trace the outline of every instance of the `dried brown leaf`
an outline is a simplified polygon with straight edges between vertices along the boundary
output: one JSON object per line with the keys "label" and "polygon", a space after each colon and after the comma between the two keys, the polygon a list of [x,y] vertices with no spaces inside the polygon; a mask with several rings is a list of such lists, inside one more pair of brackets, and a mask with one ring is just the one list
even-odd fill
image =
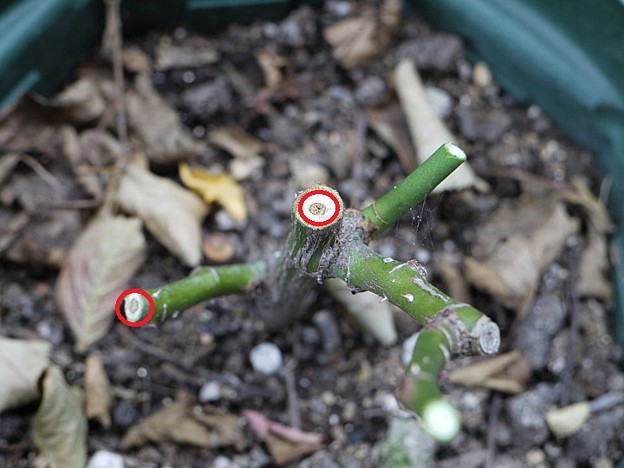
{"label": "dried brown leaf", "polygon": [[97,200],[101,199],[103,192],[103,187],[96,173],[86,160],[79,136],[74,127],[67,125],[63,125],[59,130],[63,154],[70,164],[78,182],[83,189]]}
{"label": "dried brown leaf", "polygon": [[246,445],[244,434],[238,423],[238,417],[228,414],[204,414],[190,402],[185,400],[179,400],[147,417],[130,428],[121,442],[121,448],[126,449],[151,443],[174,442],[180,444],[187,444],[207,448],[215,448],[233,445],[240,449]]}
{"label": "dried brown leaf", "polygon": [[382,302],[381,298],[373,293],[365,291],[354,295],[344,282],[338,279],[330,279],[325,282],[325,285],[330,294],[357,320],[361,327],[373,336],[381,343],[387,347],[395,343],[397,339],[397,333],[394,322],[392,307],[386,300]]}
{"label": "dried brown leaf", "polygon": [[[456,140],[445,124],[438,116],[428,100],[424,85],[412,61],[404,58],[397,66],[394,71],[394,82],[416,152],[418,160],[421,164],[428,158],[442,145]],[[458,190],[475,187],[483,190],[487,190],[487,184],[476,176],[470,165],[466,161],[448,177],[434,189],[434,193],[449,190]]]}
{"label": "dried brown leaf", "polygon": [[260,413],[252,410],[247,410],[242,413],[247,419],[253,432],[262,440],[266,443],[269,450],[276,464],[281,465],[293,462],[304,456],[315,452],[321,448],[323,439],[322,434],[308,433],[270,420]]}
{"label": "dried brown leaf", "polygon": [[465,259],[465,276],[474,286],[487,292],[507,307],[515,309],[524,314],[533,300],[543,270],[554,261],[561,251],[568,237],[579,229],[579,220],[568,215],[562,204],[553,198],[534,196],[525,196],[517,200],[505,202],[479,230],[476,237],[478,241],[473,250],[473,256]]}
{"label": "dried brown leaf", "polygon": [[211,131],[208,136],[210,142],[228,152],[235,157],[248,160],[256,158],[264,146],[261,141],[247,133],[239,127],[220,127]]}
{"label": "dried brown leaf", "polygon": [[113,393],[100,356],[98,353],[90,353],[86,360],[85,379],[85,411],[88,419],[96,418],[104,428],[110,427],[111,423],[110,413],[110,408],[112,401]]}
{"label": "dried brown leaf", "polygon": [[198,193],[206,203],[218,202],[236,222],[244,221],[247,217],[247,208],[242,187],[238,184],[234,178],[228,174],[211,172],[201,168],[190,168],[185,164],[181,164],[179,168],[179,174],[184,185]]}
{"label": "dried brown leaf", "polygon": [[276,89],[281,83],[283,78],[281,68],[285,66],[287,62],[284,57],[278,55],[271,51],[266,49],[262,49],[256,53],[256,58],[264,76],[264,82],[269,89]]}
{"label": "dried brown leaf", "polygon": [[379,136],[383,141],[395,151],[405,172],[410,173],[417,167],[416,153],[411,141],[409,131],[406,125],[405,118],[398,102],[394,102],[381,109],[371,110],[367,113],[370,126]]}
{"label": "dried brown leaf", "polygon": [[379,54],[384,50],[388,43],[388,35],[379,29],[381,24],[374,15],[361,15],[363,16],[347,18],[332,24],[324,29],[323,34],[327,42],[332,46],[334,58],[340,62],[346,69],[351,69],[365,63]]}
{"label": "dried brown leaf", "polygon": [[613,293],[611,282],[606,278],[610,267],[609,260],[608,242],[604,234],[600,234],[594,227],[588,231],[587,244],[581,255],[579,273],[578,293],[582,296],[587,297],[596,297],[605,301],[611,299]]}
{"label": "dried brown leaf", "polygon": [[176,45],[172,44],[169,38],[163,37],[160,41],[156,48],[156,64],[155,68],[159,70],[164,70],[180,68],[199,67],[212,64],[218,61],[220,56],[218,48],[216,44],[212,42],[196,36],[192,38],[192,41],[186,41],[184,45]]}
{"label": "dried brown leaf", "polygon": [[144,260],[145,254],[145,243],[140,220],[121,216],[99,215],[86,227],[73,246],[61,270],[56,287],[56,300],[77,341],[78,350],[84,351],[106,334],[114,316],[113,306],[117,297],[124,289],[127,283]]}
{"label": "dried brown leaf", "polygon": [[0,337],[0,374],[1,378],[0,385],[0,412],[32,402],[39,397],[38,381],[49,362],[51,347],[50,343],[42,340],[19,340]]}
{"label": "dried brown leaf", "polygon": [[125,212],[136,215],[142,219],[148,229],[156,239],[185,264],[189,266],[197,266],[201,260],[201,224],[207,212],[207,208],[201,200],[196,195],[170,180],[162,177],[157,176],[146,170],[135,165],[129,165],[121,181],[116,201]]}
{"label": "dried brown leaf", "polygon": [[448,376],[450,382],[458,385],[462,385],[470,387],[481,387],[512,394],[517,394],[523,392],[531,370],[528,362],[521,352],[516,350],[496,357],[486,359],[472,365],[454,370]]}
{"label": "dried brown leaf", "polygon": [[85,466],[87,453],[87,422],[82,410],[82,404],[80,396],[70,389],[66,383],[61,371],[57,366],[51,365],[46,372],[42,384],[42,400],[32,422],[32,439],[39,452],[47,459],[51,468],[81,468]]}
{"label": "dried brown leaf", "polygon": [[92,122],[100,118],[107,108],[107,104],[106,100],[100,91],[100,86],[95,76],[85,76],[72,83],[50,101],[50,105],[55,108],[63,111],[66,116],[74,122],[79,123],[87,123]]}
{"label": "dried brown leaf", "polygon": [[204,148],[202,144],[194,140],[182,124],[178,113],[154,90],[149,74],[138,74],[135,83],[135,89],[127,93],[126,100],[129,125],[142,144],[142,148],[152,161],[163,164],[176,162],[189,156],[202,152]]}
{"label": "dried brown leaf", "polygon": [[582,178],[578,176],[571,177],[572,190],[562,190],[556,193],[565,201],[581,206],[587,213],[595,230],[599,233],[606,234],[613,232],[614,226],[607,209],[603,202],[594,195],[588,186],[586,181]]}

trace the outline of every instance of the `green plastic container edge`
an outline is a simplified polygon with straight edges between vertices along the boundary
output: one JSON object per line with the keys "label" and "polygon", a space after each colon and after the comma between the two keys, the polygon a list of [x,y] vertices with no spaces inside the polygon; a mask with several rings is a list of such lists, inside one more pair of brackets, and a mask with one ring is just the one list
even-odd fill
{"label": "green plastic container edge", "polygon": [[620,344],[624,344],[624,236],[622,229],[624,217],[624,78],[624,6],[620,0],[604,0],[593,2],[582,0],[567,0],[563,2],[548,0],[412,0],[408,2],[433,25],[461,36],[465,39],[469,51],[487,62],[497,81],[519,99],[537,103],[553,119],[571,139],[595,153],[603,173],[608,175],[611,181],[609,205],[611,215],[618,228],[612,239],[613,278],[616,287],[617,309],[615,316],[615,335]]}

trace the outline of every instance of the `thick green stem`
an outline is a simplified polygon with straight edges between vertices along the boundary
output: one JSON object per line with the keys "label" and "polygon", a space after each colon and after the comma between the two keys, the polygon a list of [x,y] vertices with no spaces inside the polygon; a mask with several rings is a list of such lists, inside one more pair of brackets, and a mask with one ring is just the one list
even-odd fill
{"label": "thick green stem", "polygon": [[[216,297],[224,295],[247,292],[252,284],[264,276],[266,269],[266,264],[262,262],[251,263],[203,268],[178,281],[147,291],[154,301],[155,311],[149,323],[159,323],[198,303]],[[139,307],[138,311],[133,314],[131,321],[138,322],[144,319],[149,311],[149,304],[143,296],[135,295],[125,301],[133,301],[132,307]],[[136,305],[134,301],[140,302]]]}
{"label": "thick green stem", "polygon": [[336,191],[325,186],[317,186],[299,193],[295,200],[292,213],[293,227],[282,251],[264,281],[266,289],[258,301],[258,309],[265,322],[270,328],[277,329],[295,321],[305,313],[315,298],[314,291],[314,283],[322,281],[326,267],[323,255],[330,250],[341,225],[344,209],[342,200]]}
{"label": "thick green stem", "polygon": [[407,177],[387,193],[367,207],[362,210],[362,214],[371,226],[368,234],[373,237],[378,235],[393,224],[424,198],[441,182],[463,163],[466,159],[466,154],[454,144],[448,143],[443,145],[437,150],[422,164]]}

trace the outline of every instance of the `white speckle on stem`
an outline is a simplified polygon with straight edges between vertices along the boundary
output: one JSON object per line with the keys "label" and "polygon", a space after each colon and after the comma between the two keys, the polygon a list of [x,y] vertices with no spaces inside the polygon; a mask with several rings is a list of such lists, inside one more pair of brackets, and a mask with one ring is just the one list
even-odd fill
{"label": "white speckle on stem", "polygon": [[390,257],[385,257],[383,260],[384,263],[389,263],[393,262],[393,259]]}
{"label": "white speckle on stem", "polygon": [[162,291],[162,289],[158,289],[157,291],[152,294],[152,297],[156,299],[158,299]]}
{"label": "white speckle on stem", "polygon": [[403,294],[402,297],[409,303],[413,302],[414,298],[414,296],[413,295],[408,293],[409,294]]}
{"label": "white speckle on stem", "polygon": [[426,283],[423,279],[419,277],[413,278],[413,283],[417,286],[422,290],[426,292],[432,296],[441,300],[448,304],[449,298],[437,292],[433,287]]}

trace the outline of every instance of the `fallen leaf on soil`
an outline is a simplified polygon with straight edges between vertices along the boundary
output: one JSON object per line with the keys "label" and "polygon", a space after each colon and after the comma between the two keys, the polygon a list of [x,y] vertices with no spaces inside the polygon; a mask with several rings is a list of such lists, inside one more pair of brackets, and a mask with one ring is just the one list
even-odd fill
{"label": "fallen leaf on soil", "polygon": [[62,153],[70,164],[78,182],[85,192],[93,196],[96,200],[100,200],[103,194],[103,186],[99,179],[97,174],[87,160],[78,134],[74,127],[68,125],[64,125],[59,129],[59,133],[62,149]]}
{"label": "fallen leaf on soil", "polygon": [[281,68],[285,66],[287,62],[285,58],[267,49],[262,49],[255,54],[263,74],[265,84],[268,89],[276,89],[281,83],[283,78]]}
{"label": "fallen leaf on soil", "polygon": [[77,210],[47,210],[47,212],[31,216],[23,211],[17,215],[6,228],[9,232],[13,229],[20,226],[25,219],[26,225],[20,235],[13,240],[6,254],[7,258],[17,263],[29,265],[31,267],[39,265],[45,265],[60,268],[63,264],[74,240],[78,237],[82,227],[80,215]]}
{"label": "fallen leaf on soil", "polygon": [[49,104],[56,109],[62,110],[66,117],[76,123],[86,123],[93,122],[100,118],[106,110],[108,105],[100,90],[97,77],[91,76],[86,76],[80,78],[71,84],[51,100]]}
{"label": "fallen leaf on soil", "polygon": [[558,437],[568,437],[578,432],[589,417],[591,413],[591,407],[590,403],[586,401],[582,401],[562,408],[555,408],[548,411],[545,417],[547,425],[552,433]]}
{"label": "fallen leaf on soil", "polygon": [[253,137],[238,127],[220,127],[210,132],[208,136],[209,141],[215,145],[223,149],[236,158],[229,163],[229,172],[238,180],[242,180],[248,178],[251,174],[259,169],[264,165],[265,161],[259,154],[264,145],[261,141]]}
{"label": "fallen leaf on soil", "polygon": [[595,297],[607,301],[612,298],[613,293],[611,283],[607,277],[610,267],[608,257],[609,256],[607,239],[604,234],[600,234],[595,228],[590,228],[587,240],[587,244],[581,255],[579,271],[578,293],[584,297]]}
{"label": "fallen leaf on soil", "polygon": [[141,148],[152,161],[163,164],[175,162],[192,155],[203,151],[204,145],[194,140],[182,124],[178,113],[157,93],[152,84],[150,74],[138,74],[135,80],[135,89],[128,92],[126,98],[128,121],[131,128],[143,145]]}
{"label": "fallen leaf on soil", "polygon": [[187,400],[179,400],[147,417],[130,428],[120,443],[123,450],[134,447],[138,447],[150,443],[174,442],[180,444],[187,444],[207,448],[216,448],[224,446],[234,446],[240,451],[246,444],[245,438],[237,416],[229,414],[206,414],[202,412],[200,407]]}
{"label": "fallen leaf on soil", "polygon": [[230,153],[234,157],[247,160],[256,158],[263,147],[263,143],[259,140],[247,133],[239,127],[220,127],[211,131],[208,135],[209,141]]}
{"label": "fallen leaf on soil", "polygon": [[348,69],[354,68],[365,63],[379,54],[386,48],[389,42],[389,36],[386,31],[385,34],[380,34],[380,23],[374,15],[364,15],[363,16],[347,18],[330,25],[323,30],[324,39],[332,46],[334,58],[341,63],[341,65]]}
{"label": "fallen leaf on soil", "polygon": [[529,363],[520,351],[516,350],[505,354],[483,360],[472,365],[454,370],[448,376],[449,381],[455,384],[471,387],[481,387],[506,393],[513,394],[517,394],[521,393],[525,390],[527,381],[530,376],[531,370]]}
{"label": "fallen leaf on soil", "polygon": [[[443,144],[457,140],[438,116],[428,100],[424,85],[412,61],[404,58],[397,66],[394,71],[394,83],[404,113],[406,118],[412,141],[415,147],[418,160],[421,164],[437,150]],[[476,176],[468,162],[464,163],[432,191],[436,193],[448,190],[458,190],[475,187],[481,190],[487,190],[487,184]]]}
{"label": "fallen leaf on soil", "polygon": [[117,297],[124,289],[127,283],[144,260],[146,247],[140,220],[121,216],[98,215],[84,230],[71,249],[60,272],[56,287],[56,300],[76,339],[78,349],[82,352],[106,334],[114,317],[113,306]]}
{"label": "fallen leaf on soil", "polygon": [[391,147],[397,155],[401,165],[406,173],[411,173],[417,166],[416,153],[410,137],[409,130],[406,125],[404,115],[398,102],[394,102],[380,109],[367,111],[368,121],[371,127],[387,145]]}
{"label": "fallen leaf on soil", "polygon": [[47,341],[39,340],[20,340],[0,337],[0,412],[27,404],[39,398],[38,382],[41,375],[48,365],[51,346]]}
{"label": "fallen leaf on soil", "polygon": [[48,369],[42,382],[42,400],[37,411],[32,420],[32,439],[39,452],[47,459],[51,468],[85,467],[87,454],[87,422],[82,410],[81,397],[74,392],[66,383],[61,370],[53,364]]}
{"label": "fallen leaf on soil", "polygon": [[476,287],[490,294],[507,307],[515,309],[523,316],[532,302],[542,273],[557,257],[563,248],[568,237],[579,230],[579,220],[568,215],[562,203],[550,197],[528,195],[516,200],[504,201],[488,221],[476,232],[477,244],[473,247],[473,257],[466,257],[464,266],[466,278]]}
{"label": "fallen leaf on soil", "polygon": [[331,296],[344,306],[348,313],[356,319],[363,329],[369,333],[385,346],[389,346],[395,343],[397,339],[397,335],[392,310],[392,305],[386,301],[382,302],[381,298],[373,293],[366,291],[352,295],[351,291],[344,281],[337,279],[329,279],[324,283]]}
{"label": "fallen leaf on soil", "polygon": [[179,168],[179,174],[184,185],[198,193],[206,203],[210,204],[216,202],[222,206],[236,222],[244,221],[247,217],[247,207],[245,201],[243,190],[239,184],[230,175],[223,173],[214,173],[201,168],[195,168],[191,169],[187,164],[182,163]]}
{"label": "fallen leaf on soil", "polygon": [[162,37],[156,48],[156,64],[155,68],[159,70],[194,67],[200,67],[216,63],[219,59],[219,53],[218,48],[214,42],[196,36],[192,38],[192,42],[188,41],[183,45],[173,45],[169,37]]}
{"label": "fallen leaf on soil", "polygon": [[4,154],[0,160],[0,188],[4,182],[12,172],[14,168],[20,160],[19,155],[14,153],[7,153],[9,154]]}
{"label": "fallen leaf on soil", "polygon": [[111,423],[110,413],[109,413],[113,395],[112,390],[101,359],[99,353],[92,353],[86,358],[85,379],[85,411],[88,419],[96,418],[104,428],[110,427]]}
{"label": "fallen leaf on soil", "polygon": [[242,413],[247,419],[252,430],[259,438],[265,442],[276,464],[281,465],[293,462],[304,456],[315,452],[321,448],[323,439],[322,434],[311,433],[307,433],[295,428],[287,426],[281,424],[270,420],[260,413],[252,410],[246,410]]}
{"label": "fallen leaf on soil", "polygon": [[323,35],[326,41],[332,46],[334,58],[345,68],[351,69],[363,64],[382,53],[389,45],[392,38],[391,33],[401,17],[401,2],[396,0],[385,0],[377,12],[365,7],[360,15],[343,19],[324,28]]}
{"label": "fallen leaf on soil", "polygon": [[201,225],[208,209],[196,195],[170,180],[162,177],[157,176],[146,170],[135,165],[128,165],[121,181],[116,201],[125,212],[140,217],[154,237],[185,264],[189,266],[197,266],[201,260]]}
{"label": "fallen leaf on soil", "polygon": [[603,234],[611,233],[614,227],[606,207],[592,192],[583,178],[576,176],[572,176],[571,181],[574,190],[562,190],[557,193],[564,201],[578,205],[585,209],[594,228],[598,233]]}

